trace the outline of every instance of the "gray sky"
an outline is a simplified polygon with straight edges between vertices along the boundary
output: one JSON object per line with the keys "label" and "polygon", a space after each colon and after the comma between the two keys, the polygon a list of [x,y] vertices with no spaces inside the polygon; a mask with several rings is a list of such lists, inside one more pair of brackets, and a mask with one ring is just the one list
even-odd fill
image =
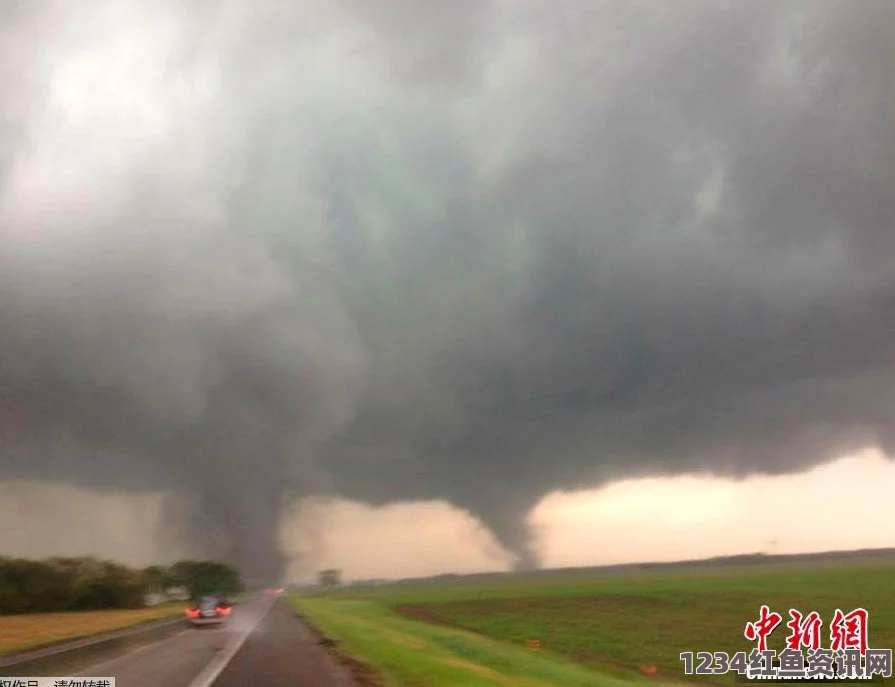
{"label": "gray sky", "polygon": [[250,565],[250,574],[273,575],[285,564],[278,540],[283,502],[320,493],[374,504],[439,499],[479,516],[503,545],[535,564],[526,514],[550,491],[600,486],[617,479],[699,472],[739,477],[797,471],[839,455],[893,443],[891,340],[895,295],[892,171],[895,153],[890,70],[895,9],[886,1],[838,2],[454,2],[439,9],[406,1],[327,3],[178,3],[162,0],[95,0],[73,9],[42,1],[6,5],[0,32],[0,477],[70,484],[113,492],[156,490],[170,495],[164,516],[185,541],[206,542]]}

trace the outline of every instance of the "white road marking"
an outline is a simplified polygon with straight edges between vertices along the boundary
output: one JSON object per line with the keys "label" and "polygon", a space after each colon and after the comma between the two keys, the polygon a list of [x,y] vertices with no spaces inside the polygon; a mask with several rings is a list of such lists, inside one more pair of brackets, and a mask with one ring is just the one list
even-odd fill
{"label": "white road marking", "polygon": [[87,676],[94,675],[105,675],[104,668],[122,660],[156,647],[165,642],[172,641],[188,631],[186,629],[171,636],[136,648],[93,666],[86,670],[79,671],[79,675]]}
{"label": "white road marking", "polygon": [[235,637],[230,644],[212,659],[188,687],[210,687],[232,659],[258,625],[266,616],[274,604],[276,600],[268,600],[265,607],[259,614],[258,618],[247,628],[245,632]]}

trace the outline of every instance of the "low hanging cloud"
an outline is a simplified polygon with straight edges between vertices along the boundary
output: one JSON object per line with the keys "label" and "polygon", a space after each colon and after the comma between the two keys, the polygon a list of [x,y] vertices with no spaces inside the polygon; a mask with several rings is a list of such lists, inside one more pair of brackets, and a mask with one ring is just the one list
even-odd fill
{"label": "low hanging cloud", "polygon": [[[539,560],[550,567],[561,567],[690,560],[747,553],[792,554],[892,547],[891,523],[895,510],[886,496],[895,473],[895,463],[874,450],[839,459],[800,473],[781,476],[755,475],[737,482],[719,477],[686,475],[621,480],[596,490],[551,493],[530,514]],[[824,508],[821,504],[834,504],[836,508]]]}
{"label": "low hanging cloud", "polygon": [[289,571],[289,579],[314,582],[316,577],[303,563],[311,557],[320,569],[332,567],[344,571],[346,579],[394,579],[398,577],[423,577],[445,573],[463,574],[483,571],[505,571],[513,562],[513,554],[503,549],[490,533],[472,516],[445,502],[403,502],[377,508],[338,499],[310,498],[284,513],[281,545],[295,563]]}
{"label": "low hanging cloud", "polygon": [[[199,3],[93,0],[75,10],[45,1],[9,6],[0,27],[0,258],[0,479],[40,479],[110,490],[160,490],[186,500],[224,531],[232,556],[258,578],[279,575],[285,564],[276,536],[285,505],[298,497],[325,493],[375,504],[441,498],[476,515],[526,564],[537,563],[524,516],[545,493],[629,477],[697,472],[738,476],[792,472],[864,447],[893,445],[891,337],[895,293],[892,171],[895,166],[890,68],[895,11],[888,2],[709,2],[629,3],[462,2],[437,10],[400,0],[377,3]],[[204,527],[172,508],[170,526],[201,545]]]}

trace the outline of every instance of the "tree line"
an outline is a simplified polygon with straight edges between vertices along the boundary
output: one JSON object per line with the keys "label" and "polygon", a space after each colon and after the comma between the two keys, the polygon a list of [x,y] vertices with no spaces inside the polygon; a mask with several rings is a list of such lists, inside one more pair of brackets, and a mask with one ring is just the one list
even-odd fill
{"label": "tree line", "polygon": [[88,557],[72,558],[57,557],[41,560],[34,560],[0,557],[0,614],[15,614],[47,612],[134,608],[145,607],[149,594],[167,595],[178,589],[192,600],[206,594],[234,595],[243,591],[244,585],[238,570],[229,564],[214,561],[184,560],[169,566],[152,566],[144,569],[132,568],[115,562]]}

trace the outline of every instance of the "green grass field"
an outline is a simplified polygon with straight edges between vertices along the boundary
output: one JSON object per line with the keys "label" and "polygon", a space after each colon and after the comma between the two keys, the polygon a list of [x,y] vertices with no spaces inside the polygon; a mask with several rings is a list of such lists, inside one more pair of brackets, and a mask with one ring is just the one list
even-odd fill
{"label": "green grass field", "polygon": [[[829,646],[829,623],[837,607],[846,613],[860,606],[870,611],[870,647],[895,648],[895,559],[811,563],[769,563],[738,566],[707,566],[641,573],[570,572],[557,577],[531,578],[509,576],[479,582],[413,583],[367,588],[346,588],[325,596],[301,596],[294,599],[297,608],[326,635],[340,642],[343,649],[380,671],[388,685],[442,686],[451,685],[555,685],[602,684],[597,677],[639,679],[641,667],[655,666],[659,679],[731,685],[733,676],[684,677],[681,651],[749,651],[753,646],[742,637],[746,622],[755,619],[763,602],[782,615],[784,621],[771,638],[770,648],[783,649],[789,609],[819,612],[824,621],[824,646]],[[527,640],[540,640],[541,652],[526,650]]]}
{"label": "green grass field", "polygon": [[628,685],[627,681],[612,679],[563,658],[532,653],[511,644],[461,630],[419,622],[405,618],[376,601],[347,599],[293,598],[293,604],[311,623],[329,638],[337,641],[340,650],[374,669],[380,679],[371,683],[392,687],[556,687],[606,687]]}

